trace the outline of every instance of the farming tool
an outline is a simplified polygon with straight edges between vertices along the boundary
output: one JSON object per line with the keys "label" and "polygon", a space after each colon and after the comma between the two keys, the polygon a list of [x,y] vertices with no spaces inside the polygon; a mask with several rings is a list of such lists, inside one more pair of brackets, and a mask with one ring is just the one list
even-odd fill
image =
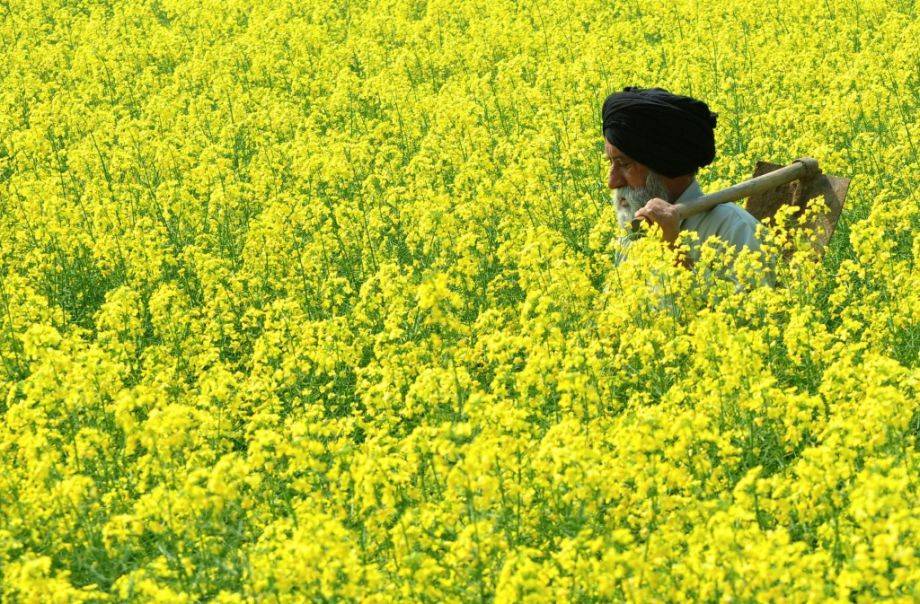
{"label": "farming tool", "polygon": [[[822,255],[838,222],[851,179],[821,173],[816,159],[806,157],[797,159],[785,166],[759,161],[751,179],[710,194],[675,204],[683,219],[706,211],[720,204],[748,198],[746,210],[760,221],[773,217],[782,205],[797,206],[794,216],[801,216],[808,201],[820,196],[824,198],[824,208],[812,220],[800,226],[815,228],[816,238],[814,245],[817,252]],[[633,230],[637,230],[642,221],[636,218],[632,222]]]}

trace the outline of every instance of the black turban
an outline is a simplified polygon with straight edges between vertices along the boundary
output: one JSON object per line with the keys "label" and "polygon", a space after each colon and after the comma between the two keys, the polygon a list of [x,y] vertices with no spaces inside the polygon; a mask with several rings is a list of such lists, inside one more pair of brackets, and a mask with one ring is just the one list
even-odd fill
{"label": "black turban", "polygon": [[660,88],[643,89],[636,87],[626,87],[623,91],[609,95],[604,102],[602,112],[603,132],[608,141],[628,156],[658,173],[668,177],[690,174],[712,162],[715,157],[714,129],[716,125],[717,114],[711,112],[705,102],[685,96],[676,95]]}

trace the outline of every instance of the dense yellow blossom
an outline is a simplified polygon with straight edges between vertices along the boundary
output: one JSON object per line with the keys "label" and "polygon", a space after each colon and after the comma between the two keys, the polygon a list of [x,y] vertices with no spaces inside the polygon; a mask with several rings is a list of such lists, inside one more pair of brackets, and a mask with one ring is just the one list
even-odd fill
{"label": "dense yellow blossom", "polygon": [[[920,136],[920,22],[914,0],[807,0],[788,6],[769,1],[433,0],[98,1],[9,0],[0,12],[0,599],[12,602],[497,601],[919,601],[920,597],[920,197],[917,192]],[[732,254],[712,241],[692,272],[681,268],[654,233],[632,242],[628,260],[618,263],[622,234],[606,188],[599,111],[603,97],[627,85],[656,86],[704,99],[718,115],[716,161],[698,175],[707,192],[749,177],[757,159],[783,163],[814,156],[826,172],[853,178],[840,224],[822,258],[788,211],[762,229],[768,255]]]}

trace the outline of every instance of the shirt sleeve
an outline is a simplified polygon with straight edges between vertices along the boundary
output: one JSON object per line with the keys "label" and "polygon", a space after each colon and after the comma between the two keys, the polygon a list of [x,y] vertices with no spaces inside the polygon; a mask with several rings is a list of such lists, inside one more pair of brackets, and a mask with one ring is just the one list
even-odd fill
{"label": "shirt sleeve", "polygon": [[756,235],[756,231],[757,223],[745,220],[739,220],[731,224],[722,237],[740,251],[743,246],[755,251],[760,249],[760,242]]}

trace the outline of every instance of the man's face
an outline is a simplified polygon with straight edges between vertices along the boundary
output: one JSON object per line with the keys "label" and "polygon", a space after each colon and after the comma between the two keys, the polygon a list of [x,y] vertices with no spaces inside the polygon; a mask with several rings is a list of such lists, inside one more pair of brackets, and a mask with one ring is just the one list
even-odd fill
{"label": "man's face", "polygon": [[661,178],[647,167],[627,157],[605,139],[605,147],[608,158],[611,162],[608,186],[613,189],[613,199],[619,223],[625,227],[631,222],[637,210],[644,206],[649,200],[656,197],[670,202],[670,196],[667,188]]}
{"label": "man's face", "polygon": [[608,188],[615,189],[628,186],[638,188],[645,186],[646,180],[649,170],[647,167],[633,160],[624,154],[607,140],[605,136],[605,151],[608,159],[611,163],[608,178]]}

